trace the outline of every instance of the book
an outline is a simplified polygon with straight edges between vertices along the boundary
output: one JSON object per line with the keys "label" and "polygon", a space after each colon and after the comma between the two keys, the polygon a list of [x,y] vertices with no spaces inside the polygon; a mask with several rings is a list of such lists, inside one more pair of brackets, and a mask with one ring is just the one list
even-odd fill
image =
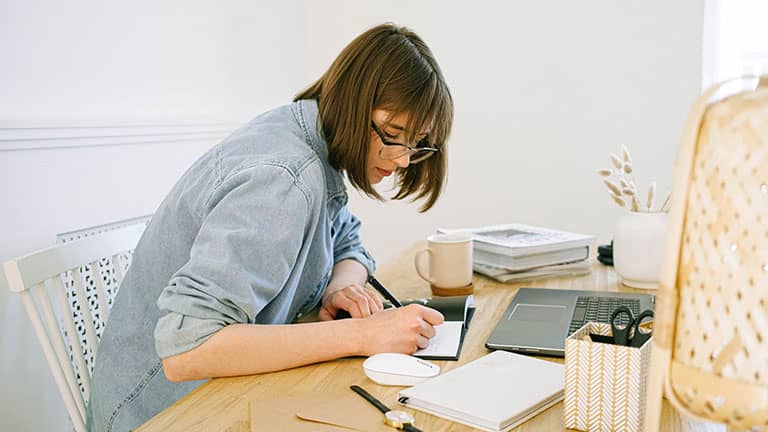
{"label": "book", "polygon": [[[417,350],[413,355],[427,360],[458,360],[459,358],[465,335],[475,311],[474,298],[471,294],[463,296],[437,297],[401,300],[400,303],[404,306],[411,304],[420,304],[434,309],[442,313],[444,317],[444,323],[435,327],[436,333],[426,348]],[[343,310],[336,314],[336,319],[350,318],[349,313]],[[393,307],[390,302],[384,301],[383,305],[385,309]]]}
{"label": "book", "polygon": [[521,224],[505,224],[471,228],[450,229],[440,228],[437,232],[446,233],[459,233],[470,234],[473,239],[473,246],[475,251],[480,251],[513,257],[535,255],[542,257],[548,253],[588,246],[594,240],[593,236],[552,229],[544,228]]}
{"label": "book", "polygon": [[432,308],[442,313],[444,317],[444,323],[435,327],[436,333],[426,348],[417,350],[413,355],[424,359],[437,360],[458,360],[459,358],[465,335],[475,310],[473,295],[465,296],[437,297],[400,301],[404,306],[409,304],[416,303]]}
{"label": "book", "polygon": [[547,253],[517,256],[512,256],[488,252],[481,249],[474,250],[473,255],[473,263],[481,265],[506,269],[508,272],[512,272],[526,270],[538,267],[548,266],[584,260],[589,256],[589,246],[581,246],[579,247],[566,249]]}
{"label": "book", "polygon": [[520,424],[563,399],[564,381],[564,366],[560,364],[504,351],[496,351],[398,393],[398,401],[402,405],[487,431],[506,431]]}
{"label": "book", "polygon": [[575,262],[546,266],[520,271],[511,271],[505,268],[486,265],[478,263],[474,263],[473,268],[475,272],[486,276],[502,283],[532,280],[552,277],[579,276],[591,273],[592,264],[585,260]]}

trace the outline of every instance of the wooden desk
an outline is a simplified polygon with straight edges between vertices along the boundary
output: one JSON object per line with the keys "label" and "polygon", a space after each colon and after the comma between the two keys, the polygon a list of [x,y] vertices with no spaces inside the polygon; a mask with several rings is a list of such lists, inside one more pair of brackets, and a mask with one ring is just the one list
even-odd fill
{"label": "wooden desk", "polygon": [[[347,358],[270,374],[211,380],[153,418],[136,431],[142,432],[157,431],[198,431],[216,430],[249,431],[248,401],[269,396],[316,392],[337,393],[347,391],[350,385],[358,384],[378,395],[391,408],[398,407],[395,394],[403,388],[379,386],[365,376],[362,369],[363,358]],[[555,278],[516,284],[500,284],[479,275],[474,276],[474,295],[477,309],[467,334],[459,361],[436,361],[445,372],[488,353],[483,344],[518,288],[524,286],[566,289],[589,289],[606,291],[642,292],[619,285],[612,269],[596,263],[591,275],[573,278]],[[415,274],[412,257],[425,244],[417,243],[377,271],[377,277],[400,298],[416,298],[430,295],[429,286]],[[563,402],[545,411],[514,430],[519,431],[548,431],[563,430]],[[414,413],[417,425],[425,431],[461,432],[475,429],[420,412],[409,410]],[[660,430],[667,432],[682,432],[681,421],[676,411],[664,400]],[[293,430],[288,423],[285,430]],[[511,385],[510,391],[516,391]]]}

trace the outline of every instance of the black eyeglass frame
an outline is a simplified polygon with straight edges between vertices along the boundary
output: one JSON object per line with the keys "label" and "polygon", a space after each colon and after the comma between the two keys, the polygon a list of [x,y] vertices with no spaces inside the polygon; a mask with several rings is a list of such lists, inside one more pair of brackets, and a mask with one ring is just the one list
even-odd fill
{"label": "black eyeglass frame", "polygon": [[[419,141],[416,145],[416,147],[412,147],[406,144],[398,143],[389,141],[385,138],[384,134],[372,120],[371,127],[380,139],[383,145],[388,146],[396,146],[404,148],[403,153],[396,157],[392,158],[384,158],[381,153],[384,148],[382,147],[379,151],[379,156],[387,160],[392,160],[397,159],[408,153],[410,155],[409,164],[411,165],[419,163],[427,159],[440,151],[438,148],[428,146],[428,142],[426,137]],[[418,147],[423,144],[425,145],[422,147]]]}

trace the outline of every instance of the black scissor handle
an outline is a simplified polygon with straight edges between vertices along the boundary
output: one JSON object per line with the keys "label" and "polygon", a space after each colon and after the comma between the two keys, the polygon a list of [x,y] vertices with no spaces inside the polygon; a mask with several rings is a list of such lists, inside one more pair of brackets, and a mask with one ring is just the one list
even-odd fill
{"label": "black scissor handle", "polygon": [[[611,315],[610,321],[614,342],[616,345],[629,346],[630,331],[634,322],[634,316],[630,308],[623,305],[616,308]],[[616,320],[623,314],[627,316],[627,325],[622,327],[618,326]]]}
{"label": "black scissor handle", "polygon": [[643,331],[641,327],[642,321],[647,318],[653,319],[655,313],[651,310],[644,310],[641,314],[634,318],[634,322],[631,324],[634,329],[634,333],[631,338],[630,346],[635,347],[641,347],[651,336],[651,331]]}

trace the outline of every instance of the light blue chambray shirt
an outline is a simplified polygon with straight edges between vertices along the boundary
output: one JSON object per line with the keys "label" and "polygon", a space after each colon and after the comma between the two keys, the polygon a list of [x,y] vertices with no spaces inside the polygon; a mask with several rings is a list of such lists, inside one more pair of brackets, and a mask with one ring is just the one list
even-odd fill
{"label": "light blue chambray shirt", "polygon": [[360,243],[359,220],[348,211],[343,175],[328,164],[327,147],[320,130],[316,101],[304,100],[262,114],[201,157],[177,183],[155,213],[135,251],[133,261],[121,285],[98,350],[88,410],[88,429],[92,431],[125,431],[136,428],[203,382],[172,383],[165,378],[160,359],[193,349],[226,325],[237,323],[283,324],[291,322],[318,305],[335,263],[352,257],[373,273],[375,263]]}

